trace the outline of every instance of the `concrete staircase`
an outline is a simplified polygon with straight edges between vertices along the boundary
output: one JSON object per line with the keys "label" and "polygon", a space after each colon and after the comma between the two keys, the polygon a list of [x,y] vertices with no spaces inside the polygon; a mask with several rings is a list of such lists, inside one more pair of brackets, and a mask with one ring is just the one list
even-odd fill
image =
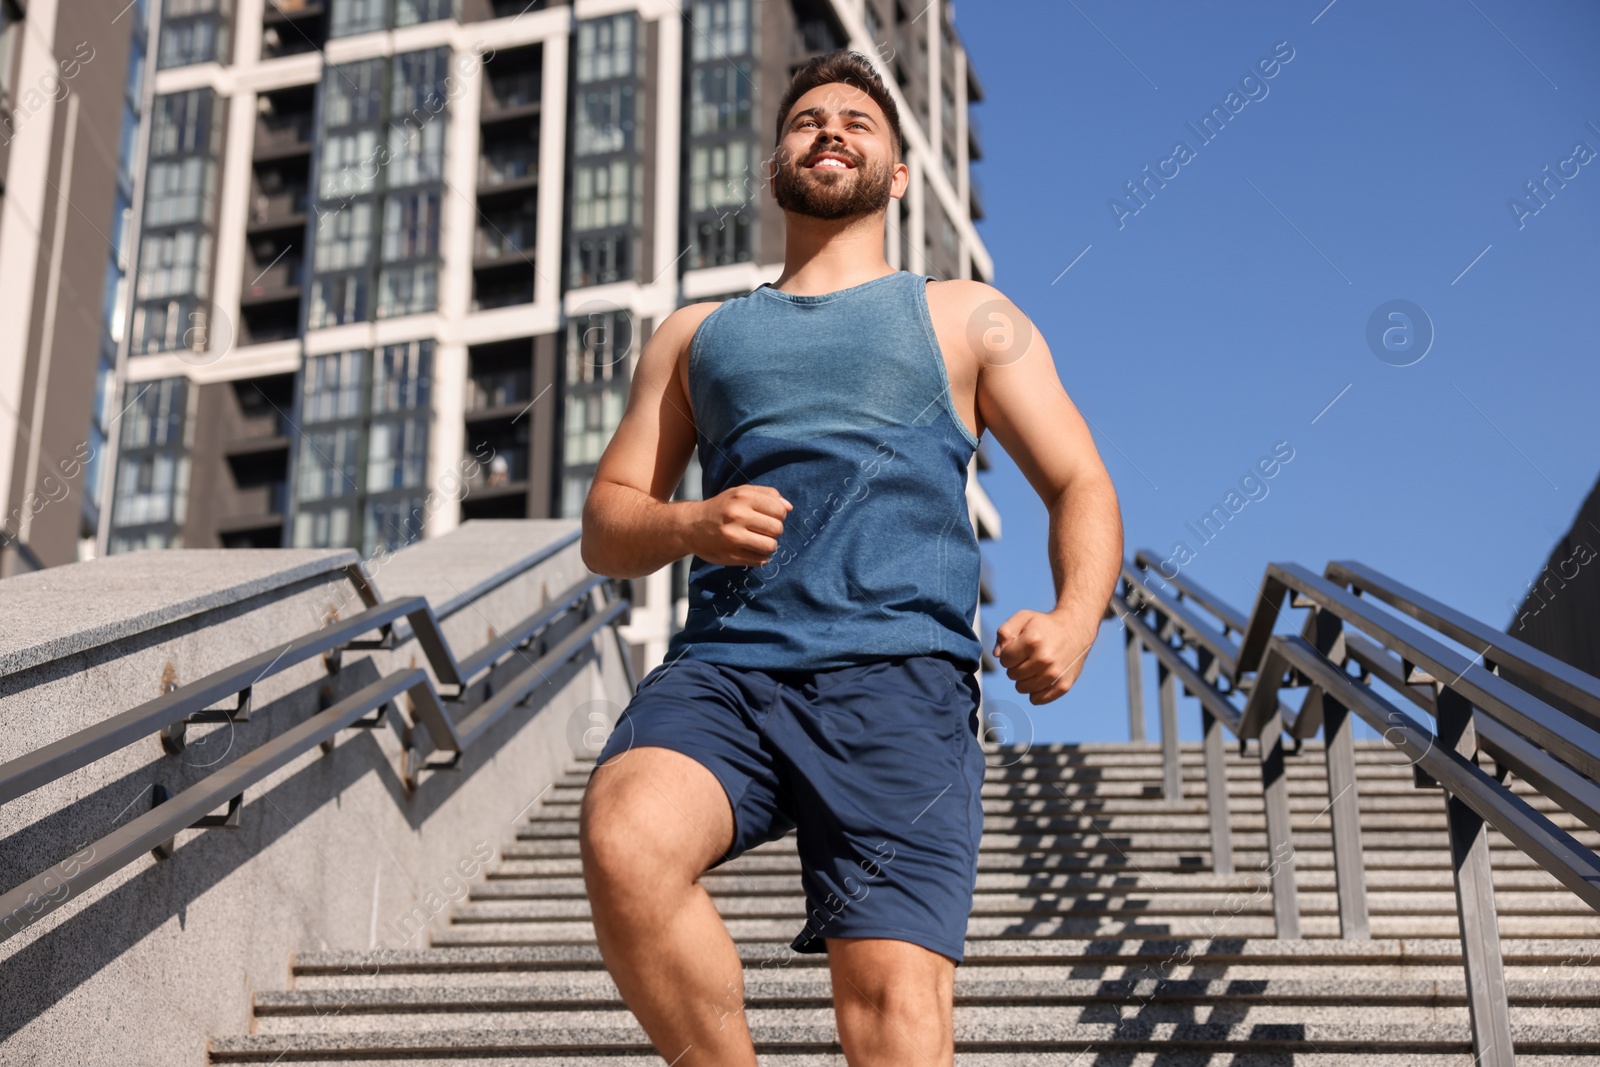
{"label": "concrete staircase", "polygon": [[[1313,743],[1288,760],[1303,941],[1274,940],[1258,767],[1253,757],[1229,756],[1229,789],[1238,875],[1211,874],[1200,750],[1184,747],[1184,800],[1162,801],[1159,747],[1145,744],[1039,746],[991,751],[985,794],[987,823],[966,959],[956,975],[956,1060],[963,1065],[1305,1064],[1371,1067],[1472,1063],[1441,794],[1415,788],[1409,766],[1383,744],[1358,744],[1359,788],[1373,940],[1339,941],[1322,751]],[[617,995],[593,943],[578,856],[576,817],[589,765],[576,765],[553,788],[426,948],[399,953],[377,965],[364,952],[311,952],[292,959],[288,990],[254,994],[252,1034],[212,1039],[215,1063],[636,1064],[662,1063]],[[1538,1065],[1600,1063],[1600,917],[1498,835],[1493,838],[1497,902],[1518,1055]],[[786,946],[804,920],[792,837],[761,847],[705,879],[745,959],[746,1012],[764,1064],[840,1066],[825,957],[791,955]],[[1600,837],[1529,791],[1526,798],[1591,848]]]}

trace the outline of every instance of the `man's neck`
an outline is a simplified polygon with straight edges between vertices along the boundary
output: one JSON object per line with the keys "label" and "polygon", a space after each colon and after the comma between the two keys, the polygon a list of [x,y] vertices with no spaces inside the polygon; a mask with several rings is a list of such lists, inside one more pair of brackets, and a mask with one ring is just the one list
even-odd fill
{"label": "man's neck", "polygon": [[851,287],[890,273],[893,269],[884,257],[885,216],[881,214],[848,220],[823,220],[786,213],[786,252],[784,270],[772,286],[797,295],[820,295]]}

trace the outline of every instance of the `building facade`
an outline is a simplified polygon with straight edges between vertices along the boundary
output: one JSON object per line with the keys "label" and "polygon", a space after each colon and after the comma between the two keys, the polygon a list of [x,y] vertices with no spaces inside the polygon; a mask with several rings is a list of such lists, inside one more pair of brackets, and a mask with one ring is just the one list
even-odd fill
{"label": "building facade", "polygon": [[[810,56],[847,45],[875,59],[901,106],[912,187],[891,215],[886,254],[891,264],[940,277],[992,278],[992,265],[973,224],[983,213],[968,170],[980,149],[967,107],[982,95],[953,25],[950,4],[910,5],[893,0],[577,0],[164,0],[155,35],[142,184],[133,192],[126,322],[115,364],[121,422],[106,455],[108,505],[98,511],[97,545],[106,552],[165,547],[355,546],[368,559],[476,517],[577,517],[601,452],[621,417],[633,366],[654,325],[683,304],[746,292],[781,272],[784,220],[759,177],[771,147],[772,111],[794,70]],[[636,583],[631,638],[640,670],[659,662],[683,616],[687,560]],[[998,537],[999,519],[974,475],[968,480],[971,516],[981,538]],[[679,497],[698,497],[698,466],[692,463]]]}
{"label": "building facade", "polygon": [[145,142],[143,126],[149,88],[146,59],[150,14],[143,0],[98,11],[90,18],[65,0],[0,0],[0,289],[4,310],[0,350],[0,577],[94,555],[105,502],[105,459],[120,416],[115,404],[116,366],[126,321],[134,192]]}

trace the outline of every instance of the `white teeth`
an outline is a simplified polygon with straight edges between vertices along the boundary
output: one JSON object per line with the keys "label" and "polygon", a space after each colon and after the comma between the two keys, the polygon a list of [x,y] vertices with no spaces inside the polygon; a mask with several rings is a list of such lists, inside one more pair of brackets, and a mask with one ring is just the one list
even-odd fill
{"label": "white teeth", "polygon": [[848,169],[848,164],[838,160],[832,159],[825,159],[813,165],[813,169],[825,166]]}

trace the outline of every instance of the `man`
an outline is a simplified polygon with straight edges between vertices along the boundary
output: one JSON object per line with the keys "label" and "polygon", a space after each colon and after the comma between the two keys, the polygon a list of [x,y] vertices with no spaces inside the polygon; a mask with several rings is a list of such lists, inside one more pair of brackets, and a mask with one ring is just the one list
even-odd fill
{"label": "man", "polygon": [[[796,829],[808,919],[789,950],[827,953],[839,1038],[850,1065],[953,1063],[952,994],[975,887],[984,758],[976,736],[980,644],[973,629],[980,557],[964,498],[968,462],[984,430],[992,431],[1049,508],[1056,608],[1018,613],[998,628],[996,655],[1019,692],[1037,706],[1062,696],[1077,678],[1116,580],[1122,551],[1117,498],[1083,421],[1061,386],[1050,353],[1025,316],[990,285],[892,270],[884,258],[886,207],[909,186],[895,103],[861,55],[837,51],[803,66],[778,108],[777,149],[767,173],[786,221],[786,263],[780,278],[734,300],[688,305],[664,319],[642,351],[624,416],[600,462],[584,510],[582,554],[588,568],[611,577],[638,577],[692,554],[688,621],[637,691],[600,755],[583,800],[580,835],[585,879],[601,954],[622,996],[663,1058],[679,1065],[754,1065],[740,954],[699,876],[750,848]],[[755,946],[763,992],[803,979],[787,950]],[[669,502],[698,444],[705,500]]]}

